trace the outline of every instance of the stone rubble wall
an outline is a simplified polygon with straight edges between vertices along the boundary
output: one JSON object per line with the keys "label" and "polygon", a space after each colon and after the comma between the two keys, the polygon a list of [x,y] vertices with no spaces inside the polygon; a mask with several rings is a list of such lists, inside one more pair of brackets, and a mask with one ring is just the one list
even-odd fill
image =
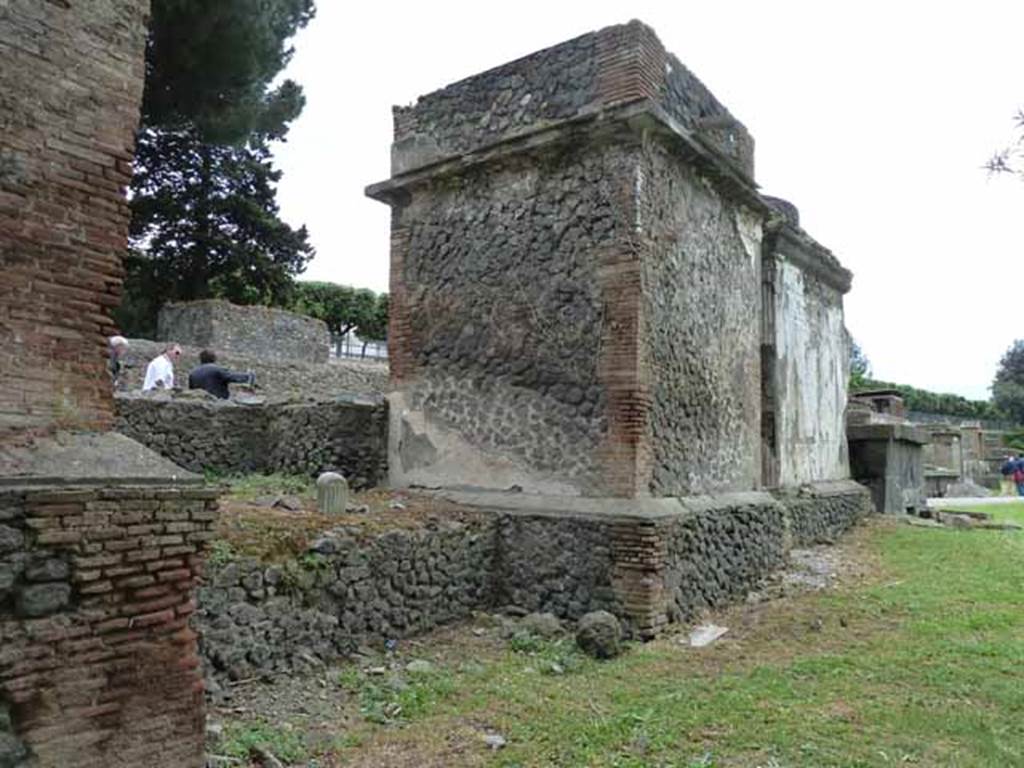
{"label": "stone rubble wall", "polygon": [[[605,155],[570,151],[560,155],[541,173],[522,160],[492,171],[467,174],[462,183],[414,199],[402,215],[409,239],[408,253],[395,277],[408,286],[404,311],[419,319],[410,326],[402,344],[413,351],[417,375],[408,389],[409,406],[425,415],[427,432],[443,459],[425,466],[413,460],[395,463],[393,484],[425,483],[443,476],[447,485],[470,484],[493,474],[454,456],[445,462],[445,434],[453,428],[483,462],[493,455],[504,455],[536,478],[557,476],[567,483],[591,488],[599,484],[597,452],[607,433],[607,397],[599,383],[600,329],[604,321],[594,253],[602,237],[623,226],[614,214],[615,185],[608,179],[623,173],[623,154],[611,149]],[[404,447],[400,437],[395,448],[400,454]],[[582,217],[589,227],[574,225]]]}
{"label": "stone rubble wall", "polygon": [[765,494],[739,494],[716,501],[691,502],[693,509],[689,514],[667,525],[664,534],[667,540],[667,609],[670,620],[691,621],[705,610],[719,607],[746,594],[764,577],[785,562],[789,542],[786,535],[786,508]]}
{"label": "stone rubble wall", "polygon": [[473,611],[512,605],[573,620],[592,610],[607,609],[622,618],[635,636],[652,637],[672,622],[693,620],[701,612],[739,599],[784,562],[790,547],[834,540],[871,510],[867,489],[848,482],[776,497],[764,493],[735,494],[714,499],[683,499],[681,513],[653,518],[621,515],[509,512],[481,509],[478,519],[431,524],[427,529],[358,536],[348,529],[326,534],[303,556],[275,565],[244,558],[213,566],[199,595],[198,624],[206,674],[216,683],[263,674],[310,668],[336,659],[366,642],[406,637],[471,615]]}
{"label": "stone rubble wall", "polygon": [[693,167],[679,160],[668,143],[652,141],[646,143],[639,163],[643,182],[638,216],[650,238],[649,252],[643,257],[643,323],[646,330],[645,366],[650,384],[650,492],[656,496],[681,496],[754,490],[760,482],[760,330],[757,320],[760,310],[760,220],[750,209],[715,191]]}
{"label": "stone rubble wall", "polygon": [[148,0],[111,0],[96,3],[40,2],[36,0],[7,0],[0,4],[0,432],[53,427],[104,428],[112,421],[113,410],[105,369],[106,337],[115,331],[108,311],[119,303],[129,218],[124,192],[131,175],[133,144],[143,86],[143,57]]}
{"label": "stone rubble wall", "polygon": [[344,531],[319,539],[305,556],[280,564],[266,564],[247,558],[214,567],[199,595],[200,610],[198,618],[204,662],[208,679],[239,679],[266,672],[279,672],[306,668],[351,652],[364,641],[411,636],[466,616],[490,602],[494,546],[494,520],[465,523],[444,522],[422,530],[395,530],[363,540]]}
{"label": "stone rubble wall", "polygon": [[589,33],[464,79],[419,98],[413,106],[393,108],[394,128],[392,171],[395,176],[455,155],[469,152],[590,114],[605,107],[648,98],[683,128],[700,134],[706,142],[747,175],[753,176],[753,140],[744,128],[687,67],[666,51],[651,28],[636,20]]}
{"label": "stone rubble wall", "polygon": [[[816,543],[832,543],[844,532],[868,515],[875,512],[869,489],[851,481],[838,481],[814,484],[795,489],[778,491],[774,494],[786,508],[789,521],[789,533],[795,546],[806,546]],[[850,488],[858,489],[854,494]]]}
{"label": "stone rubble wall", "polygon": [[86,488],[13,487],[0,485],[0,765],[40,768],[134,768],[148,766],[197,768],[203,764],[203,682],[200,675],[196,633],[188,625],[196,606],[192,593],[201,572],[202,557],[217,513],[216,492],[195,487],[163,488],[106,485]]}
{"label": "stone rubble wall", "polygon": [[278,472],[315,475],[327,470],[342,472],[354,488],[375,486],[384,480],[387,470],[387,402],[382,396],[342,398],[304,403],[250,403],[216,399],[199,392],[186,395],[121,393],[116,396],[117,430],[189,470],[197,472],[212,470],[223,473]]}
{"label": "stone rubble wall", "polygon": [[278,362],[327,363],[330,339],[326,324],[320,320],[275,308],[259,306],[239,306],[223,300],[204,300],[200,301],[163,304],[159,312],[157,337],[161,342],[173,342],[238,355]]}

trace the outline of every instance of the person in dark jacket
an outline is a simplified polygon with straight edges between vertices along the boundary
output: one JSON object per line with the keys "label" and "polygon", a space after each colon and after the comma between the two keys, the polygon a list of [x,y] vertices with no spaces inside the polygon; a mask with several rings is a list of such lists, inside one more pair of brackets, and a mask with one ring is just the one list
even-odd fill
{"label": "person in dark jacket", "polygon": [[1024,497],[1024,458],[1018,457],[1013,461],[1014,469],[1012,479],[1016,487],[1018,497],[1019,496]]}
{"label": "person in dark jacket", "polygon": [[200,365],[190,372],[188,382],[190,389],[202,389],[221,399],[229,399],[229,383],[242,383],[252,386],[255,382],[255,376],[252,372],[242,373],[233,372],[216,364],[216,356],[214,352],[203,349],[200,354]]}

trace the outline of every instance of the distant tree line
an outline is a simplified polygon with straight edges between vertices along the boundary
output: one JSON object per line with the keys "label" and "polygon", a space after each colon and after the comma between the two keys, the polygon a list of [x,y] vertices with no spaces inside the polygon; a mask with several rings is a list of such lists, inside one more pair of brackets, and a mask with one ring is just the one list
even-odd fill
{"label": "distant tree line", "polygon": [[342,339],[351,331],[355,331],[363,343],[362,351],[365,356],[366,342],[386,340],[387,332],[389,300],[388,294],[377,294],[367,289],[359,289],[327,282],[295,282],[288,308],[296,312],[314,317],[325,322],[340,355]]}
{"label": "distant tree line", "polygon": [[955,394],[933,392],[908,385],[871,378],[870,362],[856,342],[852,343],[849,386],[851,393],[876,389],[891,389],[897,391],[903,399],[907,410],[951,416],[963,419],[1013,422],[1017,424],[1024,424],[1024,341],[1015,341],[1002,359],[991,388],[993,393],[991,400],[971,400]]}

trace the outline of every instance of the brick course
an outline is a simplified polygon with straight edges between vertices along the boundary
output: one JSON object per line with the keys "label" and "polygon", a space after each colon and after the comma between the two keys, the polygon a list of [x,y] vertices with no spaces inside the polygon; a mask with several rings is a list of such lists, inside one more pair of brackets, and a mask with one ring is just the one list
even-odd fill
{"label": "brick course", "polygon": [[196,606],[192,595],[202,571],[203,552],[216,516],[216,490],[193,487],[174,489],[123,486],[86,489],[0,489],[0,509],[6,510],[4,528],[21,533],[18,547],[0,548],[0,702],[8,708],[14,730],[39,767],[200,766],[203,760],[203,705],[196,636],[188,627]]}

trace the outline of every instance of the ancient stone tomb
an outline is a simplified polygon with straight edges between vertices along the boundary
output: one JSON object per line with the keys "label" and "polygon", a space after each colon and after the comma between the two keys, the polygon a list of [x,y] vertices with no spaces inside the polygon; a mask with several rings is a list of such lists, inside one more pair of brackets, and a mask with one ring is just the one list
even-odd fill
{"label": "ancient stone tomb", "polygon": [[714,494],[848,478],[844,423],[848,353],[841,303],[851,275],[801,228],[793,205],[760,195],[753,180],[753,140],[742,124],[639,21],[591,33],[443,88],[395,111],[391,179],[368,187],[367,194],[391,205],[392,482],[474,486],[562,495],[633,497]]}
{"label": "ancient stone tomb", "polygon": [[[552,539],[565,520],[587,520],[597,536],[582,548],[592,573],[600,573],[602,600],[642,635],[741,593],[781,561],[791,544],[827,539],[848,527],[869,508],[866,491],[850,481],[844,423],[849,352],[841,302],[852,278],[832,254],[801,229],[795,206],[760,194],[753,179],[754,141],[744,127],[644,24],[636,21],[599,30],[447,86],[395,111],[391,179],[369,186],[367,195],[391,205],[391,367],[389,475],[392,484],[476,489],[467,503],[500,516],[540,540]],[[553,555],[539,559],[527,582],[576,586]],[[518,541],[505,560],[513,563],[524,549]],[[540,603],[555,606],[554,590]]]}

